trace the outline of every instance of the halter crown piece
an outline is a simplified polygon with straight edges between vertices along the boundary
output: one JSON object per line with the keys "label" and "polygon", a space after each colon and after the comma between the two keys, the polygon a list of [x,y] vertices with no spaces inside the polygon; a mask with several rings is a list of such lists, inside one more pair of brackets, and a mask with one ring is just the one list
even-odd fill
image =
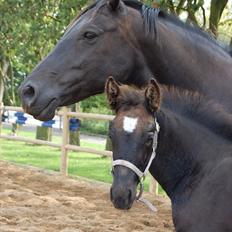
{"label": "halter crown piece", "polygon": [[159,125],[155,119],[156,128],[155,132],[154,132],[152,149],[152,153],[148,163],[144,171],[143,172],[132,163],[128,161],[121,159],[119,159],[112,161],[112,174],[113,172],[114,166],[122,166],[126,167],[130,169],[135,173],[136,173],[139,178],[140,189],[138,194],[136,197],[137,201],[143,202],[145,204],[153,211],[155,212],[157,211],[156,207],[152,205],[149,201],[141,197],[144,189],[144,185],[143,183],[148,173],[150,167],[153,161],[156,156],[156,150],[157,146],[158,134],[160,129]]}

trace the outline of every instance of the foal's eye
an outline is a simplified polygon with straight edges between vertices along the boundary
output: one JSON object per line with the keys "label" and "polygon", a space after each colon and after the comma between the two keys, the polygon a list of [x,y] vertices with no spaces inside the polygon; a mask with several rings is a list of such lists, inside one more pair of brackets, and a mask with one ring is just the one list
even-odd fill
{"label": "foal's eye", "polygon": [[84,33],[84,37],[89,40],[91,40],[97,37],[97,34],[93,32],[89,31]]}
{"label": "foal's eye", "polygon": [[149,132],[147,136],[145,144],[147,145],[145,146],[151,146],[153,141],[154,133],[153,132]]}
{"label": "foal's eye", "polygon": [[111,140],[112,138],[112,134],[110,130],[108,133],[108,136]]}

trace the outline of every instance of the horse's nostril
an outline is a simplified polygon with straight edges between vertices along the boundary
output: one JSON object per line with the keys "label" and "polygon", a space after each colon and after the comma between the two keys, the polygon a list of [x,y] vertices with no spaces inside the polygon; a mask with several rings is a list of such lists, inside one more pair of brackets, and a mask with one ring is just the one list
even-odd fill
{"label": "horse's nostril", "polygon": [[32,106],[35,101],[36,97],[36,90],[33,86],[29,85],[26,86],[22,88],[24,89],[21,90],[21,94],[23,106],[27,109]]}
{"label": "horse's nostril", "polygon": [[31,98],[35,95],[35,91],[33,87],[31,86],[27,86],[23,89],[22,93],[24,97]]}

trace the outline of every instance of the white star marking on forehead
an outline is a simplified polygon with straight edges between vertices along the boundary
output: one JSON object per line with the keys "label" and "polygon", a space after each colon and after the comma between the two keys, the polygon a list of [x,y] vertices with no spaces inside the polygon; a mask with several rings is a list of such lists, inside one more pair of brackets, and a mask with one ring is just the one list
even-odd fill
{"label": "white star marking on forehead", "polygon": [[128,132],[129,133],[133,133],[133,132],[136,128],[138,119],[137,118],[133,118],[125,116],[123,122],[123,127],[124,131]]}

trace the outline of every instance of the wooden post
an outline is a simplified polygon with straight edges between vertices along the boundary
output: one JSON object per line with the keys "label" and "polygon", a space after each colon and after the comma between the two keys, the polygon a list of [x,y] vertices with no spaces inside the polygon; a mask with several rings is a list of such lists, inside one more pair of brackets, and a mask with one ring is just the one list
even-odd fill
{"label": "wooden post", "polygon": [[0,102],[0,134],[1,136],[2,125],[2,121],[3,107],[4,107],[3,102]]}
{"label": "wooden post", "polygon": [[52,141],[52,128],[48,127],[41,126],[37,126],[36,129],[36,139],[48,141]]}
{"label": "wooden post", "polygon": [[149,192],[153,194],[158,195],[158,184],[156,180],[150,175],[149,191]]}
{"label": "wooden post", "polygon": [[109,135],[108,137],[107,135],[106,142],[105,150],[110,151],[112,151],[112,143],[110,137],[109,139]]}
{"label": "wooden post", "polygon": [[16,123],[12,123],[12,130],[11,128],[12,133],[14,136],[18,136],[18,132],[19,132],[21,126],[20,125]]}
{"label": "wooden post", "polygon": [[[107,135],[106,141],[105,150],[110,151],[114,150],[112,148],[112,142],[109,136]],[[109,128],[109,127],[108,126],[108,128]]]}
{"label": "wooden post", "polygon": [[[80,128],[76,131],[69,131],[69,144],[74,145],[76,145],[80,146]],[[77,103],[73,105],[71,109],[72,111],[76,112],[80,112],[80,105],[81,104]]]}
{"label": "wooden post", "polygon": [[67,115],[68,111],[68,109],[69,108],[65,107],[63,109],[63,125],[62,138],[61,155],[61,164],[60,169],[61,175],[66,176],[67,176],[68,172],[68,151],[66,147],[67,143],[68,145],[69,131],[69,120]]}

